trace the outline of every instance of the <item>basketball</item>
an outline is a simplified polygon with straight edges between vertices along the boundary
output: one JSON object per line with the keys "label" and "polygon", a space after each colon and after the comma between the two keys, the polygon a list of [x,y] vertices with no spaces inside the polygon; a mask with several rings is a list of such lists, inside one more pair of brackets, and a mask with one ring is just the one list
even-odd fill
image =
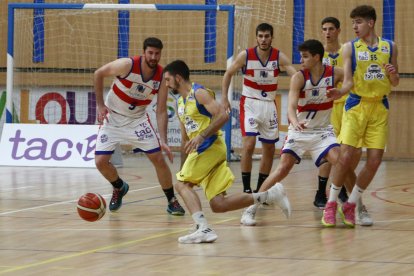
{"label": "basketball", "polygon": [[100,194],[94,193],[86,193],[79,198],[77,206],[77,210],[80,217],[85,220],[91,222],[96,221],[102,218],[104,215],[106,211],[106,203],[104,199]]}

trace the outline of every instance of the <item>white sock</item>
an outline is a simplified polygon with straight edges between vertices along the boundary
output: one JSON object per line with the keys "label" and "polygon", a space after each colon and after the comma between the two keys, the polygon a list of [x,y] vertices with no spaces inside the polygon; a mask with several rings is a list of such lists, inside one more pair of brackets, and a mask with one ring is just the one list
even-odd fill
{"label": "white sock", "polygon": [[349,195],[348,202],[351,203],[356,203],[361,197],[364,190],[356,185],[355,185],[352,191],[350,197]]}
{"label": "white sock", "polygon": [[336,202],[339,194],[342,187],[340,187],[336,186],[332,183],[330,187],[329,198],[328,197],[328,202]]}
{"label": "white sock", "polygon": [[252,193],[253,199],[254,199],[254,203],[255,205],[258,204],[263,204],[267,199],[267,194],[268,192],[266,191],[264,192]]}
{"label": "white sock", "polygon": [[192,217],[195,223],[201,227],[199,228],[206,228],[208,227],[208,223],[204,214],[202,211],[195,212],[197,213],[192,214]]}

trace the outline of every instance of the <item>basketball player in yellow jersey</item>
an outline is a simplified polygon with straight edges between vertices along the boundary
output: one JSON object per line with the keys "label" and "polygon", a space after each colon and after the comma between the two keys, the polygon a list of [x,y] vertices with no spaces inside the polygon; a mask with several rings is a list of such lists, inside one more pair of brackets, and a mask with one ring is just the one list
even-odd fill
{"label": "basketball player in yellow jersey", "polygon": [[341,89],[335,88],[329,91],[329,96],[334,99],[338,99],[349,92],[343,116],[340,136],[341,150],[340,157],[335,169],[329,196],[322,219],[322,225],[329,227],[335,226],[336,222],[335,218],[337,207],[336,200],[339,192],[350,169],[350,165],[355,155],[359,150],[358,146],[361,141],[363,147],[367,148],[367,162],[357,177],[356,182],[348,201],[338,209],[344,223],[350,227],[355,227],[355,209],[356,203],[375,175],[381,163],[388,136],[388,101],[387,96],[391,91],[391,86],[397,86],[399,82],[398,65],[397,61],[398,51],[395,43],[377,36],[375,31],[376,11],[372,6],[363,5],[357,7],[351,11],[352,24],[357,38],[353,41],[346,43],[343,48],[344,71],[345,75]]}
{"label": "basketball player in yellow jersey", "polygon": [[176,175],[179,182],[175,186],[182,197],[187,207],[190,211],[197,227],[195,231],[178,239],[179,243],[197,243],[214,242],[217,238],[215,231],[210,228],[202,211],[200,199],[193,189],[194,185],[202,187],[213,212],[224,212],[243,208],[255,203],[277,203],[287,215],[290,214],[290,204],[280,183],[265,192],[248,194],[244,193],[228,196],[224,195],[233,182],[234,176],[226,163],[226,146],[222,137],[221,127],[225,124],[229,117],[222,105],[215,100],[214,92],[190,81],[190,70],[184,61],[176,60],[164,67],[164,77],[167,86],[180,96],[178,100],[178,114],[180,121],[182,137],[182,168]]}
{"label": "basketball player in yellow jersey", "polygon": [[[341,45],[338,38],[341,30],[340,27],[340,21],[334,17],[325,17],[321,23],[322,34],[324,41],[324,46],[325,52],[322,60],[323,64],[338,67],[342,67]],[[326,189],[331,169],[331,164],[327,162],[319,166],[318,183],[318,189],[315,195],[315,198],[313,203],[315,207],[322,209],[325,207],[327,200]],[[331,115],[331,122],[333,126],[335,135],[338,136],[340,128],[344,103],[346,96],[345,96],[340,99],[335,101],[333,107]],[[341,190],[338,197],[342,202],[346,202],[348,198],[346,190],[344,185]]]}

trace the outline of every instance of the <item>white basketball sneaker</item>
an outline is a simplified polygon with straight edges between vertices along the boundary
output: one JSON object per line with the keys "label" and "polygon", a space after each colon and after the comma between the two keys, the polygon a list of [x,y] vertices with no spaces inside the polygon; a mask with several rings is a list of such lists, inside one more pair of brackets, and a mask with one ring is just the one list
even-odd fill
{"label": "white basketball sneaker", "polygon": [[291,206],[284,189],[283,185],[280,183],[276,183],[275,185],[270,188],[267,192],[268,192],[268,197],[267,195],[266,203],[270,204],[275,203],[281,208],[287,219],[291,216]]}
{"label": "white basketball sneaker", "polygon": [[243,211],[242,216],[240,222],[243,225],[248,226],[252,226],[256,225],[255,215],[256,215],[257,206],[255,205],[251,205]]}
{"label": "white basketball sneaker", "polygon": [[178,242],[180,243],[189,244],[210,243],[215,241],[218,237],[214,230],[211,230],[213,229],[206,227],[208,228],[200,228],[196,230],[196,231],[192,233],[178,238]]}
{"label": "white basketball sneaker", "polygon": [[365,205],[359,206],[358,204],[357,209],[357,224],[361,225],[362,226],[372,226],[373,224],[373,220],[367,210]]}

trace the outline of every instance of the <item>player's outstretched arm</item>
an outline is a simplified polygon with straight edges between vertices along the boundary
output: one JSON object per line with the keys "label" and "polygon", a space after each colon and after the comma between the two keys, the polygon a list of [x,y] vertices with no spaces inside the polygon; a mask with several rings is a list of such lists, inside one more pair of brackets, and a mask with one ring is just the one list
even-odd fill
{"label": "player's outstretched arm", "polygon": [[297,71],[289,59],[284,53],[280,52],[279,54],[279,58],[280,66],[283,71],[286,71],[289,76],[293,76]]}
{"label": "player's outstretched arm", "polygon": [[132,64],[132,60],[129,58],[121,58],[106,64],[99,68],[94,72],[94,90],[96,95],[96,99],[98,111],[98,122],[102,123],[106,116],[108,112],[108,110],[104,103],[103,93],[104,85],[104,78],[109,77],[114,77],[118,76],[122,77],[126,77],[129,72],[130,72]]}
{"label": "player's outstretched arm", "polygon": [[241,51],[231,65],[226,71],[223,77],[222,84],[222,95],[221,102],[224,107],[225,111],[230,112],[231,110],[231,106],[230,102],[228,98],[228,92],[231,82],[232,78],[237,72],[239,70],[246,65],[247,52],[245,51]]}
{"label": "player's outstretched arm", "polygon": [[304,78],[302,73],[300,72],[296,72],[292,77],[290,81],[290,87],[288,97],[288,117],[289,121],[296,131],[303,131],[305,128],[304,124],[306,123],[304,122],[299,122],[297,116],[297,111],[299,96],[301,90],[304,85]]}

